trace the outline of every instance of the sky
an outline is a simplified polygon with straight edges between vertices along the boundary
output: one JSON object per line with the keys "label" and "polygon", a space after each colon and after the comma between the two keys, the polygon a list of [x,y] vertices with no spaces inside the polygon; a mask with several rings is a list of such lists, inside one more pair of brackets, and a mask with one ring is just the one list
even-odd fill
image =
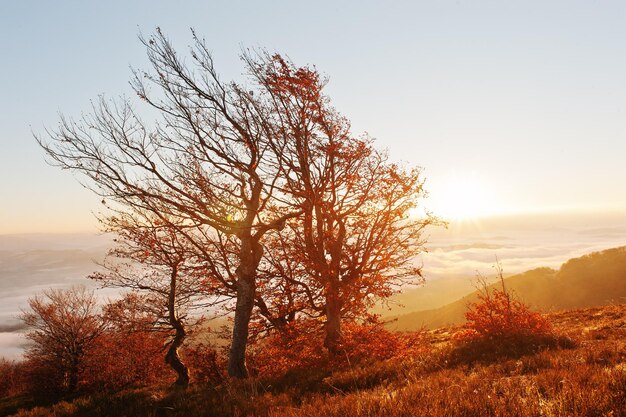
{"label": "sky", "polygon": [[77,118],[100,93],[112,98],[130,94],[130,67],[146,68],[145,53],[136,36],[141,32],[149,35],[158,25],[181,51],[191,42],[190,26],[208,41],[223,79],[242,80],[242,66],[238,56],[243,47],[260,47],[286,54],[298,64],[312,64],[331,79],[326,90],[336,108],[351,120],[354,133],[365,132],[376,138],[378,146],[388,148],[392,159],[424,167],[430,197],[426,207],[445,217],[573,210],[602,213],[626,212],[626,2],[619,1],[342,1],[297,2],[293,1],[165,1],[49,2],[21,0],[0,3],[0,234],[96,231],[96,223],[91,212],[99,210],[99,199],[81,187],[73,174],[47,165],[32,133],[55,127],[60,113]]}

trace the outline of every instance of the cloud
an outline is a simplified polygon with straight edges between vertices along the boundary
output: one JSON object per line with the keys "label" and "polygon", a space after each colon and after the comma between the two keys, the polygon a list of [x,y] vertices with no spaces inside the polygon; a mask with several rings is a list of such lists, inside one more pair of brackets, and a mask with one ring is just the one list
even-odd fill
{"label": "cloud", "polygon": [[0,324],[0,333],[10,333],[17,332],[23,330],[25,330],[27,327],[24,323],[20,322],[14,322],[16,323],[6,324]]}
{"label": "cloud", "polygon": [[16,333],[0,333],[0,358],[3,357],[9,359],[20,359],[24,353],[24,349],[28,346],[28,340],[26,340],[22,334]]}
{"label": "cloud", "polygon": [[486,275],[492,274],[496,258],[503,268],[506,274],[514,274],[541,267],[549,267],[557,269],[567,260],[600,250],[626,245],[626,228],[617,224],[612,227],[564,226],[556,222],[552,224],[541,223],[535,226],[527,223],[525,229],[509,229],[505,227],[495,230],[487,230],[476,227],[468,231],[450,230],[448,234],[438,233],[435,239],[430,242],[431,250],[421,256],[425,275],[429,277],[462,276],[475,276],[477,272]]}

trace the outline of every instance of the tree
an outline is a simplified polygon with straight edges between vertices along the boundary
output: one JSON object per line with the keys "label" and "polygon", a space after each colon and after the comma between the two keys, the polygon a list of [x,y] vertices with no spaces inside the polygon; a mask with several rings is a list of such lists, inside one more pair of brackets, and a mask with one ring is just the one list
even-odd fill
{"label": "tree", "polygon": [[[323,92],[325,82],[313,68],[297,67],[278,55],[245,52],[242,56],[250,85],[221,82],[205,42],[195,36],[191,56],[194,67],[186,66],[159,28],[153,36],[143,40],[153,72],[135,72],[131,83],[138,97],[161,116],[150,128],[140,119],[128,99],[115,104],[102,99],[94,106],[92,114],[76,121],[62,117],[58,129],[48,132],[48,141],[37,138],[53,164],[82,173],[88,179],[84,184],[102,197],[106,208],[120,216],[137,214],[172,230],[194,254],[194,262],[213,296],[234,298],[234,321],[228,368],[230,376],[247,377],[245,358],[253,307],[274,327],[279,328],[301,313],[326,317],[327,347],[335,352],[340,336],[341,317],[363,315],[372,298],[389,296],[392,286],[403,280],[419,277],[419,267],[412,265],[412,257],[422,249],[421,230],[434,221],[430,216],[418,221],[407,216],[423,194],[420,170],[406,170],[389,162],[385,153],[375,150],[369,138],[353,138],[347,121],[332,108]],[[104,217],[105,227],[116,228],[118,215]],[[282,254],[267,252],[283,243]],[[286,269],[290,256],[300,265]]]}
{"label": "tree", "polygon": [[[199,254],[203,254],[207,238],[211,240],[211,246],[220,246],[224,238],[235,247],[234,270],[219,271],[214,278],[229,277],[221,283],[235,292],[236,304],[229,364],[229,375],[246,378],[245,355],[249,323],[255,301],[258,267],[263,255],[263,240],[268,232],[282,228],[287,220],[301,214],[287,207],[277,196],[284,180],[277,162],[276,147],[270,146],[277,133],[271,123],[272,113],[279,112],[259,85],[256,93],[235,83],[224,83],[219,79],[205,43],[194,35],[195,43],[191,53],[197,72],[185,66],[165,36],[157,29],[156,34],[143,41],[153,70],[152,74],[136,71],[132,83],[136,94],[163,117],[150,130],[139,118],[129,102],[111,103],[102,99],[94,106],[92,115],[75,122],[62,116],[58,129],[48,132],[48,141],[36,138],[55,165],[82,173],[87,179],[85,185],[104,198],[105,204],[115,209],[150,213],[180,232],[195,229],[195,233],[187,233],[186,237]],[[207,257],[205,263],[215,270],[215,264]],[[152,94],[149,86],[158,88],[158,93]]]}
{"label": "tree", "polygon": [[315,69],[299,68],[279,56],[265,56],[263,66],[250,64],[255,70],[255,75],[284,110],[276,124],[284,141],[278,143],[281,169],[288,179],[285,192],[291,197],[288,202],[303,213],[302,217],[288,222],[288,227],[280,232],[278,253],[271,253],[269,262],[274,268],[274,274],[294,287],[287,294],[292,296],[287,305],[294,305],[295,299],[308,301],[310,313],[324,316],[326,337],[323,345],[336,354],[341,336],[341,317],[367,317],[367,310],[376,299],[387,297],[404,282],[421,280],[421,271],[414,258],[423,250],[422,232],[426,226],[438,223],[437,219],[428,214],[420,218],[409,215],[425,194],[420,169],[407,169],[390,162],[386,153],[377,150],[370,138],[356,138],[351,134],[349,123],[329,105],[329,99],[323,93],[324,82]]}
{"label": "tree", "polygon": [[50,290],[44,291],[43,296],[37,296],[29,300],[30,310],[22,313],[21,319],[30,329],[26,336],[33,343],[27,348],[26,355],[27,359],[35,359],[56,370],[62,379],[60,383],[63,390],[70,393],[78,389],[79,375],[85,353],[94,341],[102,332],[104,328],[104,324],[98,312],[97,300],[93,292],[82,286],[77,286],[66,290]]}
{"label": "tree", "polygon": [[146,315],[138,315],[135,320],[131,317],[124,318],[127,322],[140,324],[143,331],[165,331],[172,334],[168,343],[165,361],[178,375],[176,385],[186,387],[189,382],[189,370],[179,357],[179,349],[183,344],[188,332],[189,321],[187,313],[190,309],[198,308],[203,300],[202,282],[197,275],[195,260],[196,254],[190,249],[188,241],[166,222],[136,214],[123,213],[105,219],[109,226],[108,230],[117,234],[116,247],[110,250],[104,265],[107,271],[95,273],[89,276],[107,287],[130,289],[147,295],[139,299],[131,294],[122,305],[118,305],[117,311],[124,305],[135,305],[135,312],[141,310],[146,311],[153,320],[146,320]]}

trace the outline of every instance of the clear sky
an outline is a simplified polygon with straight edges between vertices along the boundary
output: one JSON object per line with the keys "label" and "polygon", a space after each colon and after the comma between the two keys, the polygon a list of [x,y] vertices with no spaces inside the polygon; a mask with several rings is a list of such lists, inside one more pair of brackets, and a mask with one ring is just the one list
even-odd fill
{"label": "clear sky", "polygon": [[129,93],[130,66],[141,68],[146,64],[144,52],[136,37],[139,31],[149,33],[159,25],[178,47],[185,48],[190,42],[189,27],[194,27],[213,49],[218,68],[225,79],[241,79],[241,67],[237,57],[242,46],[263,47],[289,55],[298,64],[311,63],[330,77],[328,91],[336,107],[352,121],[354,132],[366,131],[389,149],[392,157],[425,167],[431,197],[429,207],[447,216],[518,211],[626,209],[626,1],[405,1],[307,1],[100,1],[0,1],[0,233],[80,231],[96,230],[91,211],[99,209],[98,199],[82,188],[71,174],[47,165],[30,132],[55,126],[59,112],[78,117],[101,92],[113,97]]}

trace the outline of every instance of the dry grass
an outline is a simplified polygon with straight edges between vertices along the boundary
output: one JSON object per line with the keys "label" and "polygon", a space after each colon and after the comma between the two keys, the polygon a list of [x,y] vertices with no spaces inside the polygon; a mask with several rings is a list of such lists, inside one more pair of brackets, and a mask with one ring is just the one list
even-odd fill
{"label": "dry grass", "polygon": [[196,385],[185,392],[171,392],[166,389],[137,390],[124,392],[111,396],[92,396],[16,414],[23,417],[51,415],[56,416],[269,416],[318,417],[335,416],[572,416],[626,416],[626,306],[621,305],[552,314],[549,318],[558,332],[566,336],[570,343],[548,345],[526,351],[508,353],[491,360],[460,360],[458,352],[452,345],[450,328],[430,332],[431,353],[420,356],[390,359],[332,372],[320,370],[269,381],[228,382],[216,387]]}

